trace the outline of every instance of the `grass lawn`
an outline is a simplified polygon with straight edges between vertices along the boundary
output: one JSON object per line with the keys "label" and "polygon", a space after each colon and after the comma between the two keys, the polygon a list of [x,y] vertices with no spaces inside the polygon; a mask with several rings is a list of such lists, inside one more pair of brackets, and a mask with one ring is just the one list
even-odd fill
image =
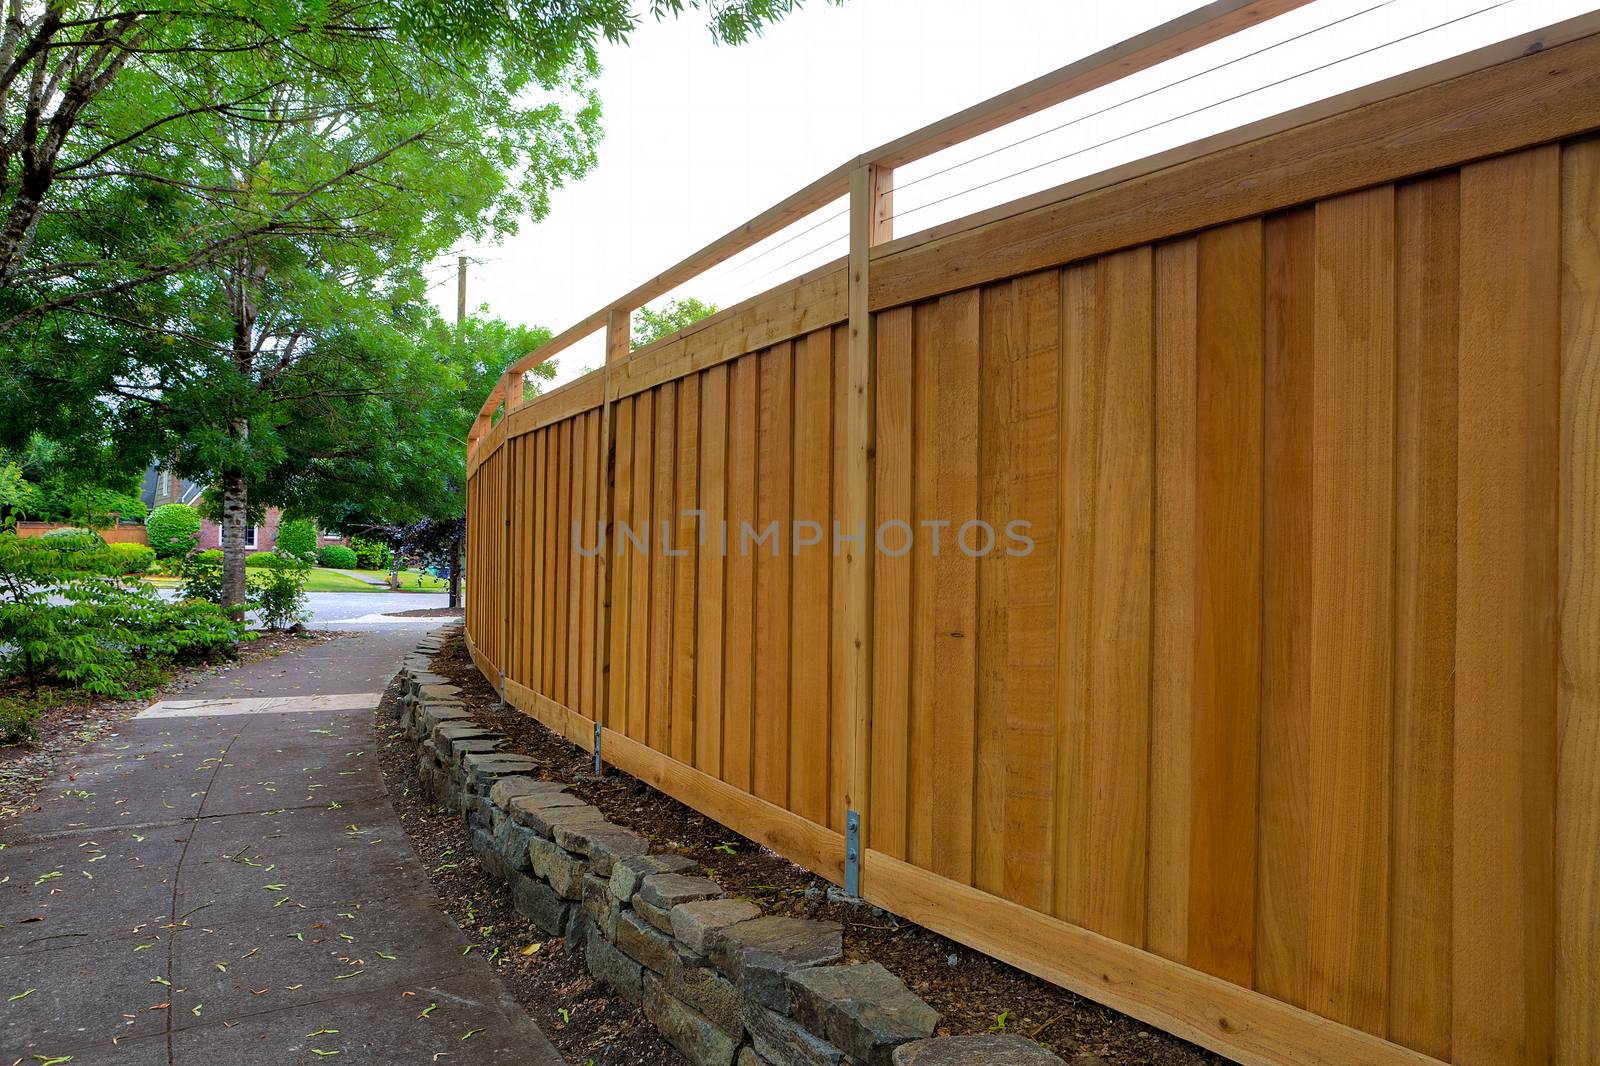
{"label": "grass lawn", "polygon": [[315,566],[309,572],[305,585],[306,592],[379,592],[384,590],[352,576]]}
{"label": "grass lawn", "polygon": [[[407,569],[399,572],[401,591],[434,590],[443,590],[447,588],[447,582],[430,574],[415,570]],[[387,582],[389,572],[381,570],[355,570],[351,573],[357,573],[378,581]],[[419,577],[422,582],[419,587]]]}
{"label": "grass lawn", "polygon": [[[376,585],[345,573],[314,566],[308,574],[305,586],[307,592],[382,592],[391,591],[384,585]],[[167,576],[147,575],[144,580],[160,588],[176,588],[182,583],[181,579]],[[401,591],[418,591],[418,571],[409,570],[401,572]],[[430,575],[422,575],[422,591],[441,590],[447,588],[447,583]],[[383,571],[351,571],[369,576],[378,581],[387,582],[387,573]]]}

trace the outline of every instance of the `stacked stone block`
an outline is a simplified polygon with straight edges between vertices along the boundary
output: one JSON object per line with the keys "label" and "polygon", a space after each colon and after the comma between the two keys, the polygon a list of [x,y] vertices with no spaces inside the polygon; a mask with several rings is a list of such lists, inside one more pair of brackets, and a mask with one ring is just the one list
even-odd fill
{"label": "stacked stone block", "polygon": [[598,809],[567,792],[565,783],[541,779],[537,761],[507,751],[505,737],[478,724],[465,709],[455,686],[429,670],[440,639],[425,640],[403,666],[402,727],[418,749],[418,773],[425,796],[463,816],[481,865],[509,886],[516,909],[546,933],[583,948],[591,976],[633,1002],[694,1066],[934,1066],[972,1062],[1047,1064],[1062,1061],[1023,1038],[988,1036],[976,1047],[966,1038],[932,1039],[940,1016],[881,965],[842,963],[842,928],[836,923],[765,914],[748,901],[731,899],[686,856],[650,852],[646,839],[608,821]]}

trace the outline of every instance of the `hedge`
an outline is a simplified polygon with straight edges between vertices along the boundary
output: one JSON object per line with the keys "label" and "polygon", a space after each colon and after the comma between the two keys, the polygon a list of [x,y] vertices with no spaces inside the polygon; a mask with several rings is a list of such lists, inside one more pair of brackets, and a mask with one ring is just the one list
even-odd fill
{"label": "hedge", "polygon": [[355,552],[350,548],[340,545],[328,545],[320,551],[317,564],[324,567],[339,569],[354,569],[357,565],[357,558]]}
{"label": "hedge", "polygon": [[143,573],[147,571],[156,558],[155,550],[145,545],[129,542],[111,544],[107,546],[107,552],[117,573],[128,575]]}

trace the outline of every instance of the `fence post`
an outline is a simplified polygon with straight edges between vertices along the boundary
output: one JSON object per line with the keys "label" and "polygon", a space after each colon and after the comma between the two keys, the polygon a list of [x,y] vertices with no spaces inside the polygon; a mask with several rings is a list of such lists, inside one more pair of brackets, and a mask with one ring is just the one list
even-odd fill
{"label": "fence post", "polygon": [[595,624],[596,669],[594,716],[595,729],[594,746],[597,774],[601,772],[600,753],[601,731],[605,721],[609,697],[611,585],[609,567],[611,544],[609,519],[613,488],[614,452],[615,445],[611,414],[613,404],[610,382],[613,367],[627,358],[631,349],[631,311],[626,308],[612,308],[608,313],[605,331],[605,360],[601,372],[603,376],[600,439],[600,468],[598,477],[601,493],[597,515],[602,549],[598,555]]}
{"label": "fence post", "polygon": [[875,444],[876,335],[868,300],[870,248],[892,236],[892,170],[868,162],[851,173],[849,215],[847,390],[845,457],[846,507],[844,533],[861,535],[861,541],[845,540],[845,613],[844,692],[847,728],[844,740],[846,829],[845,891],[852,896],[861,894],[861,861],[866,841],[862,826],[869,798],[873,684],[873,588]]}
{"label": "fence post", "polygon": [[[500,489],[502,514],[500,554],[501,562],[499,576],[501,603],[501,642],[499,650],[499,707],[506,707],[506,680],[511,638],[511,598],[512,583],[510,579],[511,549],[511,458],[509,437],[502,433],[501,452],[502,480]],[[512,401],[510,379],[503,383],[503,408],[502,421],[509,417]]]}

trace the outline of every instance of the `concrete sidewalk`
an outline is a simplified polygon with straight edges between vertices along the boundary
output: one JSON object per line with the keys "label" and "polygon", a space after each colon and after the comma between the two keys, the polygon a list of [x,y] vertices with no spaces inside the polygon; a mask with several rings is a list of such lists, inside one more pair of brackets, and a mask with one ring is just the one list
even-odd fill
{"label": "concrete sidewalk", "polygon": [[90,748],[40,793],[38,808],[0,830],[0,1066],[70,1056],[72,1065],[182,1066],[226,1060],[231,1064],[340,1063],[516,1062],[525,1066],[552,1066],[563,1061],[445,916],[386,796],[373,751],[372,711],[403,656],[436,619],[353,636],[221,674],[173,703],[157,705]]}

